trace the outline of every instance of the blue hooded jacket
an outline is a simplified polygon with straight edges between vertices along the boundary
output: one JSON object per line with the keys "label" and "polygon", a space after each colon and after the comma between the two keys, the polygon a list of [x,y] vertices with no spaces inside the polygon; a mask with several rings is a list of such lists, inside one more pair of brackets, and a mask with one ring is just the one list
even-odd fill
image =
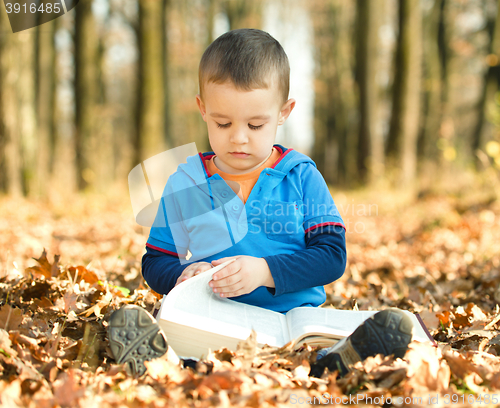
{"label": "blue hooded jacket", "polygon": [[[293,256],[307,250],[307,235],[322,229],[332,232],[332,228],[343,237],[344,224],[323,178],[310,158],[294,150],[275,145],[282,155],[273,166],[262,171],[245,204],[218,174],[210,175],[204,162],[213,156],[212,152],[189,157],[168,180],[147,244],[148,248],[176,257],[181,264],[202,261],[208,262],[225,257],[246,255],[264,258],[268,262],[277,288],[260,287],[250,293],[230,299],[282,312],[300,306],[320,306],[326,298],[323,286],[331,281],[313,287],[307,284],[318,280],[305,276],[297,291],[297,284],[288,285],[287,272],[273,273],[278,268],[278,264],[272,265],[277,255]],[[314,260],[309,259],[310,265],[308,275],[324,275],[323,271],[314,271]],[[342,253],[345,267],[345,247],[337,252]],[[191,256],[188,260],[184,259],[189,250]],[[293,279],[302,279],[296,275]]]}

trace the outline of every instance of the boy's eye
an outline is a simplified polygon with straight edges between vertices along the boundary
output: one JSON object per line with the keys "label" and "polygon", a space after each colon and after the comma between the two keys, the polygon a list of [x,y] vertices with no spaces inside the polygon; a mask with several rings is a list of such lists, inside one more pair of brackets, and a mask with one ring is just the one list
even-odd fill
{"label": "boy's eye", "polygon": [[248,124],[249,128],[253,130],[257,130],[261,128],[262,128],[263,125],[253,126],[255,125]]}
{"label": "boy's eye", "polygon": [[230,126],[230,123],[222,124],[215,122],[217,123],[217,127],[220,128],[226,128]]}

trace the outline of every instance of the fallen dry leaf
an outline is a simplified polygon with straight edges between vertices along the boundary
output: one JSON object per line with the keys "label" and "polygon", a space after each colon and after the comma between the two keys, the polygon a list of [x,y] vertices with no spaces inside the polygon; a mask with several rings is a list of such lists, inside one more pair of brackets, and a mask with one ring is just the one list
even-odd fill
{"label": "fallen dry leaf", "polygon": [[54,390],[54,398],[56,403],[62,407],[74,407],[79,399],[83,397],[85,392],[85,388],[79,383],[79,379],[76,374],[75,370],[70,369],[65,372],[55,381],[53,386]]}
{"label": "fallen dry leaf", "polygon": [[54,262],[51,264],[48,260],[46,251],[44,247],[42,254],[40,258],[33,258],[40,264],[29,268],[25,271],[32,273],[34,277],[38,277],[42,276],[48,279],[57,276],[59,272],[58,262],[60,258],[60,255],[54,255]]}
{"label": "fallen dry leaf", "polygon": [[439,349],[431,345],[423,343],[414,342],[410,344],[410,350],[406,353],[405,358],[409,363],[407,374],[408,380],[405,384],[406,390],[411,389],[417,395],[426,393],[433,391],[440,393],[446,392],[449,388],[451,371],[446,361],[442,359],[441,353]]}
{"label": "fallen dry leaf", "polygon": [[[404,359],[375,357],[356,364],[354,370],[343,378],[327,372],[321,379],[308,377],[308,367],[314,360],[318,349],[308,346],[296,351],[289,345],[279,348],[259,347],[252,338],[240,344],[240,351],[216,350],[205,359],[185,368],[170,356],[147,363],[147,375],[132,379],[121,366],[115,365],[107,347],[106,330],[110,314],[124,304],[135,304],[152,311],[159,298],[148,289],[140,275],[140,261],[146,238],[130,216],[101,210],[69,219],[64,214],[58,219],[47,219],[49,212],[30,206],[30,222],[6,219],[6,223],[19,223],[20,227],[7,227],[0,237],[0,246],[13,249],[8,259],[0,250],[1,269],[0,285],[0,399],[2,406],[47,408],[69,406],[77,408],[97,405],[103,408],[124,406],[137,407],[207,407],[212,406],[287,407],[299,398],[318,398],[326,393],[333,397],[357,396],[364,398],[449,394],[460,396],[464,389],[484,395],[500,390],[500,310],[495,299],[500,299],[500,205],[492,203],[486,213],[467,211],[457,216],[454,198],[434,197],[398,210],[360,219],[366,228],[367,234],[347,234],[348,263],[344,277],[326,287],[327,305],[342,309],[381,309],[394,306],[420,313],[440,348],[414,344]],[[39,239],[39,249],[46,245],[50,253],[61,253],[66,265],[59,266],[59,258],[50,264],[46,250],[38,259],[36,267],[28,268],[31,257],[40,255],[24,243],[35,237],[37,223],[50,224],[54,234]]]}
{"label": "fallen dry leaf", "polygon": [[6,330],[6,331],[18,328],[21,324],[23,320],[23,314],[20,308],[14,308],[7,304],[1,307],[0,308],[0,329]]}

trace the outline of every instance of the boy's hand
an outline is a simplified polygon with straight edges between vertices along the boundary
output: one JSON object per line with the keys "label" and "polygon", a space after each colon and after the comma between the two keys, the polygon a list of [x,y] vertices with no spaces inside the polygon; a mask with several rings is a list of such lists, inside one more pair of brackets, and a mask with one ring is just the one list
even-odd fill
{"label": "boy's hand", "polygon": [[233,262],[214,274],[212,279],[209,284],[213,291],[223,297],[234,297],[249,293],[261,286],[275,287],[274,281],[267,263],[263,258],[259,258],[248,256],[238,256],[236,257],[230,257],[212,261],[212,265],[216,266],[230,259],[236,258],[236,261]]}
{"label": "boy's hand", "polygon": [[199,263],[194,263],[185,268],[182,273],[177,280],[175,287],[176,286],[178,285],[182,282],[190,278],[208,270],[212,268],[212,264],[205,262],[197,262]]}

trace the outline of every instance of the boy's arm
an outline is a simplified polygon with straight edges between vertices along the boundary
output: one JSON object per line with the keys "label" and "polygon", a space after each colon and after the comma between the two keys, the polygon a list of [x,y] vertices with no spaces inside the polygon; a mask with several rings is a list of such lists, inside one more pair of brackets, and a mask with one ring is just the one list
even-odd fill
{"label": "boy's arm", "polygon": [[312,229],[306,236],[306,249],[292,254],[283,254],[264,257],[269,267],[275,283],[275,289],[268,288],[275,296],[312,287],[326,285],[340,278],[344,273],[346,262],[345,229],[338,226],[329,225]]}
{"label": "boy's arm", "polygon": [[144,255],[142,259],[142,273],[145,280],[152,289],[158,293],[162,294],[166,294],[172,290],[176,284],[177,280],[184,270],[190,264],[181,264],[178,257],[151,248],[146,247],[147,252]]}
{"label": "boy's arm", "polygon": [[170,177],[163,192],[156,216],[150,232],[146,246],[146,254],[143,255],[142,262],[142,275],[150,287],[159,294],[166,294],[172,290],[176,284],[177,280],[184,270],[190,264],[181,264],[179,257],[183,258],[187,252],[188,244],[188,236],[185,230],[182,220],[182,214],[179,207],[178,199],[180,195],[174,193],[173,185],[174,183],[174,177]]}
{"label": "boy's arm", "polygon": [[[332,197],[324,178],[314,165],[304,163],[294,168],[295,174],[300,176],[300,181],[302,188],[302,206],[301,211],[304,215],[303,225],[305,232],[305,238],[306,249],[288,255],[283,254],[264,257],[268,265],[275,284],[274,294],[279,295],[317,286],[321,286],[331,283],[343,275],[346,264],[345,230],[343,221]],[[269,289],[273,294],[273,289]]]}
{"label": "boy's arm", "polygon": [[[275,283],[275,288],[267,288],[276,295],[297,291],[310,287],[326,285],[338,279],[343,275],[346,264],[345,234],[344,229],[337,226],[325,226],[311,230],[306,236],[306,249],[292,254],[283,254],[264,257],[269,267]],[[152,289],[161,294],[167,294],[176,284],[177,280],[188,264],[182,265],[177,257],[148,247],[147,252],[142,259],[142,270],[143,276]]]}

